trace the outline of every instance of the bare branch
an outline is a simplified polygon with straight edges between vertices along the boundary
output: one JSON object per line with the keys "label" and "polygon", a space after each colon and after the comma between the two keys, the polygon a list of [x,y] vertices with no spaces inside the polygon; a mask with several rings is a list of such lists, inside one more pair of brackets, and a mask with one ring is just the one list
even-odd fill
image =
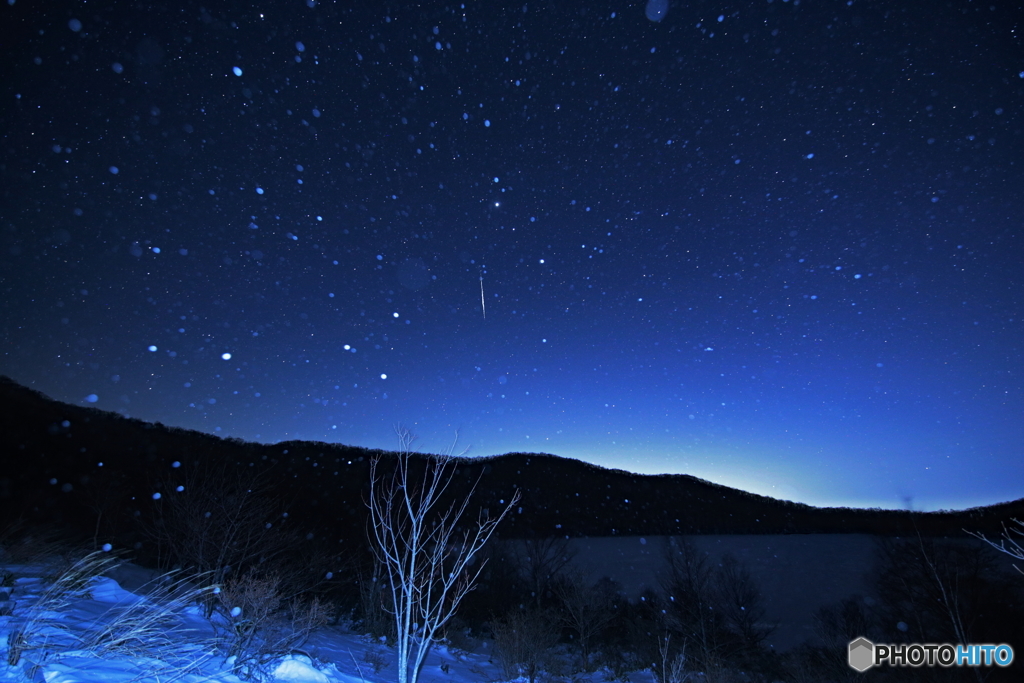
{"label": "bare branch", "polygon": [[388,475],[381,472],[381,457],[372,458],[370,465],[370,537],[377,561],[387,579],[390,607],[395,620],[399,667],[399,683],[416,683],[424,659],[436,635],[454,614],[462,600],[473,588],[485,562],[474,563],[479,552],[490,539],[500,522],[519,499],[518,490],[498,517],[492,519],[482,510],[474,524],[460,532],[460,525],[479,480],[475,482],[465,497],[445,508],[440,504],[454,476],[454,443],[447,453],[437,456],[424,456],[424,469],[421,479],[414,479],[411,471],[413,462],[411,448],[414,439],[407,430],[397,429],[400,450],[393,471]]}
{"label": "bare branch", "polygon": [[[1012,521],[1015,527],[1008,526],[1004,521],[1003,526],[1003,533],[998,541],[992,541],[981,533],[964,530],[968,534],[986,543],[996,550],[1024,562],[1024,546],[1019,538],[1024,540],[1024,521],[1014,518]],[[1014,568],[1024,575],[1024,569],[1014,563]]]}

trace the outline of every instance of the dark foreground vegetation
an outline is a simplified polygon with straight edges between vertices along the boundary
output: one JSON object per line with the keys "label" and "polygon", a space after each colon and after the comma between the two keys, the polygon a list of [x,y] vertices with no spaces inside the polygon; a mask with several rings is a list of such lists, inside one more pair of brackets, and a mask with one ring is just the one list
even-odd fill
{"label": "dark foreground vegetation", "polygon": [[[519,490],[522,498],[485,550],[489,562],[445,632],[450,645],[470,649],[483,637],[493,638],[496,658],[509,679],[549,680],[603,667],[614,679],[650,667],[667,683],[700,671],[705,681],[1024,681],[1024,576],[1008,571],[1006,557],[971,539],[964,529],[999,537],[1010,518],[1024,519],[1024,501],[959,512],[926,513],[812,508],[744,493],[687,476],[644,476],[608,470],[548,455],[515,454],[458,463],[448,494],[457,501],[479,480],[472,505],[500,509]],[[235,643],[242,658],[263,639],[257,629],[311,629],[341,618],[385,640],[395,637],[394,622],[386,612],[380,572],[367,543],[369,460],[379,454],[385,466],[392,456],[350,447],[306,442],[259,445],[151,424],[57,402],[0,378],[0,432],[4,457],[0,481],[0,544],[8,557],[45,551],[78,554],[109,545],[142,565],[183,571],[224,587],[222,593],[199,593],[210,614],[224,609],[223,593],[265,618]],[[851,595],[819,611],[813,636],[803,648],[781,654],[765,645],[774,626],[764,618],[764,596],[747,567],[731,557],[715,562],[678,538],[665,551],[662,585],[631,601],[610,579],[591,582],[574,569],[566,536],[633,534],[677,536],[704,533],[869,533],[879,538],[871,597]],[[880,643],[1010,643],[1020,655],[1012,669],[893,669],[858,674],[846,665],[846,643],[860,635]]]}

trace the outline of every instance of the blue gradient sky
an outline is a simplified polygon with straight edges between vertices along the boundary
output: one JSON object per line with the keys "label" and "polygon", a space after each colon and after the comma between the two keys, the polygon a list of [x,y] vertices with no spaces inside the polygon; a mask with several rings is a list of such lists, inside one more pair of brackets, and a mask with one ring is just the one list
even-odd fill
{"label": "blue gradient sky", "polygon": [[391,449],[399,422],[419,435],[422,450],[443,450],[456,434],[473,455],[539,450],[642,473],[681,472],[758,493],[819,505],[960,508],[1024,497],[1022,354],[1024,79],[1019,18],[1000,8],[881,7],[866,3],[672,3],[657,23],[646,18],[643,3],[531,3],[505,8],[426,2],[415,7],[317,3],[148,6],[109,2],[0,6],[0,22],[13,28],[0,62],[4,156],[0,236],[0,372],[60,400],[216,434],[268,442],[308,439]]}

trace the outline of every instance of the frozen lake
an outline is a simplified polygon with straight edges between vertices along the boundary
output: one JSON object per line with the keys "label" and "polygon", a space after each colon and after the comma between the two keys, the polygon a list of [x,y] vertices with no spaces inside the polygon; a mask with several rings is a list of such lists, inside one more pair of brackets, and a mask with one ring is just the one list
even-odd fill
{"label": "frozen lake", "polygon": [[[725,554],[730,554],[750,571],[762,592],[767,621],[777,625],[776,630],[766,641],[777,650],[786,650],[814,637],[813,616],[820,608],[854,595],[872,598],[870,576],[874,562],[876,537],[863,534],[810,534],[806,535],[773,535],[685,536],[695,549],[717,565]],[[571,538],[570,547],[575,553],[574,563],[593,581],[606,576],[621,584],[624,593],[631,598],[637,597],[645,587],[659,590],[659,581],[665,570],[669,536],[630,537]]]}

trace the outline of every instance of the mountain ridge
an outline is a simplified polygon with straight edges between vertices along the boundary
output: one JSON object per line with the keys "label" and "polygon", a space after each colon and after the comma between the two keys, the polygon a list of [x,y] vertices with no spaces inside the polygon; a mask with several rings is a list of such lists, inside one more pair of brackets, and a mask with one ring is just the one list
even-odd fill
{"label": "mountain ridge", "polygon": [[[370,458],[394,459],[395,452],[301,440],[263,444],[152,423],[93,408],[59,402],[0,375],[0,444],[9,455],[0,477],[0,516],[9,520],[23,517],[45,519],[90,529],[100,498],[108,507],[141,508],[176,475],[174,462],[188,468],[216,468],[220,476],[234,476],[248,469],[272,480],[274,493],[288,502],[295,515],[327,534],[355,540],[365,533]],[[520,490],[523,499],[500,528],[506,537],[711,534],[868,533],[878,535],[962,536],[965,529],[998,535],[1005,520],[1024,517],[1024,499],[961,510],[928,512],[849,508],[819,508],[742,491],[685,474],[639,474],[545,453],[510,453],[501,455],[455,458],[452,495],[465,495],[476,484],[475,504],[494,508]]]}

